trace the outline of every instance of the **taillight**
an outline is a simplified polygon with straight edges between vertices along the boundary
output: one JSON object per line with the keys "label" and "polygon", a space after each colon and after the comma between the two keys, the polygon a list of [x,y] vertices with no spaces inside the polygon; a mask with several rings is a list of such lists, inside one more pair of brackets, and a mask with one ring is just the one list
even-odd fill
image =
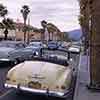
{"label": "taillight", "polygon": [[59,86],[56,86],[56,89],[59,89]]}
{"label": "taillight", "polygon": [[47,89],[47,87],[45,86],[43,86],[43,89]]}
{"label": "taillight", "polygon": [[11,81],[16,82],[16,80],[13,80]]}
{"label": "taillight", "polygon": [[9,81],[10,81],[10,78],[7,77],[6,80]]}
{"label": "taillight", "polygon": [[67,88],[63,85],[62,84],[61,89],[65,90]]}

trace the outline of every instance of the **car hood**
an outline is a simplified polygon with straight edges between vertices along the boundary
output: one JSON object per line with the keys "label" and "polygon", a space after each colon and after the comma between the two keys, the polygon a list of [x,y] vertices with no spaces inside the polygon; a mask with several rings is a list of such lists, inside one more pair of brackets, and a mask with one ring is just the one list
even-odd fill
{"label": "car hood", "polygon": [[14,48],[4,47],[0,47],[0,59],[4,59],[9,57],[7,56],[11,55],[9,53],[15,50]]}
{"label": "car hood", "polygon": [[[45,85],[43,86],[52,90],[56,90],[57,85],[59,87],[61,87],[63,85],[68,86],[70,81],[70,77],[69,79],[71,70],[69,67],[67,67],[60,65],[47,62],[37,61],[27,61],[23,63],[18,65],[12,69],[8,72],[8,77],[11,77],[14,81],[15,79],[17,80],[17,84],[20,84],[25,85],[32,81],[34,82],[38,82],[42,84],[43,85]],[[64,82],[68,81],[67,82],[67,83]],[[61,90],[61,88],[58,89]],[[13,76],[12,74],[13,72]]]}
{"label": "car hood", "polygon": [[35,49],[39,49],[41,47],[38,47],[28,46],[25,48]]}
{"label": "car hood", "polygon": [[11,51],[15,50],[15,48],[5,47],[0,47],[0,52],[4,52],[7,53]]}

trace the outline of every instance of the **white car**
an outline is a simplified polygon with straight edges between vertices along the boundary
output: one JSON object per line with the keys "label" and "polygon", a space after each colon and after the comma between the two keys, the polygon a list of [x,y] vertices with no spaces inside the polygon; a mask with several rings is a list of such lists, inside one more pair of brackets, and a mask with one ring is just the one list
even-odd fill
{"label": "white car", "polygon": [[[7,88],[13,88],[17,89],[17,91],[31,92],[35,94],[46,95],[60,98],[64,98],[64,99],[70,96],[73,96],[73,92],[75,80],[74,72],[73,69],[65,58],[61,57],[57,58],[57,54],[58,52],[60,56],[61,55],[67,57],[66,54],[68,53],[64,51],[54,50],[48,50],[44,51],[43,49],[43,55],[42,53],[41,58],[37,58],[32,61],[26,61],[15,66],[10,70],[9,69],[8,73],[6,77],[6,81],[5,86]],[[51,53],[54,53],[52,52],[56,53],[56,59],[52,57],[53,58],[49,57],[50,52]],[[47,52],[48,54],[47,58],[46,59]],[[44,56],[45,54],[45,58]]]}
{"label": "white car", "polygon": [[69,47],[68,50],[70,52],[76,53],[80,53],[81,51],[81,50],[80,46],[73,45]]}

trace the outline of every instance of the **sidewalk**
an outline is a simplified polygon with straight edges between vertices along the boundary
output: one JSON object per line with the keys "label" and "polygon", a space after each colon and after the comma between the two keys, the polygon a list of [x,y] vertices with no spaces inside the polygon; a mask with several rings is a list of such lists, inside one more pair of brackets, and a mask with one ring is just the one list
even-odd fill
{"label": "sidewalk", "polygon": [[74,97],[74,100],[100,100],[100,92],[92,92],[86,88],[86,85],[89,84],[90,80],[89,79],[89,57],[85,56],[86,55],[81,55],[80,60],[79,68],[78,72],[78,76],[76,86]]}

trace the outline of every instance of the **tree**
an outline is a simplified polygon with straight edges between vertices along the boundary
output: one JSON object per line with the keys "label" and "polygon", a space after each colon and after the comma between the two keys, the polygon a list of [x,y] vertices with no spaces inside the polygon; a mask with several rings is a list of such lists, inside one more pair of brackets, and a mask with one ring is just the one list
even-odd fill
{"label": "tree", "polygon": [[[62,36],[63,34],[54,24],[50,23],[49,24],[48,22],[47,27],[49,34],[49,40],[54,40],[52,39],[57,40],[60,39],[60,40],[64,37]],[[51,34],[52,36],[53,37],[50,36]],[[55,39],[54,38],[55,35]]]}
{"label": "tree", "polygon": [[13,21],[10,19],[5,17],[8,13],[8,11],[6,7],[1,4],[0,5],[0,17],[3,17],[3,19],[1,23],[0,22],[0,26],[3,30],[4,28],[4,35],[5,35],[4,39],[7,40],[8,30],[9,29],[10,29],[14,28]]}
{"label": "tree", "polygon": [[[46,39],[46,44],[48,44],[48,38],[46,37],[48,35],[48,32],[46,33],[46,29],[47,29],[47,22],[44,20],[41,21],[41,25],[44,28],[41,30],[43,32],[43,35],[42,36],[44,38],[44,40]],[[44,35],[44,36],[43,36]]]}
{"label": "tree", "polygon": [[90,18],[89,11],[88,0],[79,0],[80,8],[79,22],[82,28],[82,33],[83,33],[82,37],[83,39],[83,43],[85,47],[84,52],[86,53],[87,48],[88,50],[89,40],[89,32],[90,34],[89,29],[89,22]]}
{"label": "tree", "polygon": [[89,4],[91,17],[91,28],[90,43],[90,67],[91,75],[90,73],[91,77],[91,84],[90,84],[93,88],[98,89],[100,90],[100,59],[99,61],[100,57],[100,1],[96,0],[89,0]]}
{"label": "tree", "polygon": [[8,11],[6,7],[1,4],[0,5],[0,17],[6,18],[5,17],[8,13]]}
{"label": "tree", "polygon": [[13,20],[9,18],[5,19],[3,19],[1,25],[2,23],[1,27],[2,25],[2,29],[4,29],[4,35],[5,35],[4,39],[7,40],[8,34],[8,30],[10,29],[11,30],[15,29],[15,26]]}
{"label": "tree", "polygon": [[26,23],[28,15],[30,12],[30,10],[28,6],[26,5],[22,6],[22,9],[20,10],[22,14],[24,22],[24,43],[26,40]]}
{"label": "tree", "polygon": [[[83,17],[89,16],[88,17],[89,20],[84,21],[87,22],[89,27],[89,39],[88,37],[89,43],[89,52],[90,60],[89,58],[90,62],[90,81],[89,88],[92,89],[96,89],[100,91],[100,59],[99,61],[100,55],[100,1],[98,0],[80,0],[80,1],[83,5],[84,1],[87,1],[84,9],[82,9],[80,9],[83,15],[84,10],[85,9],[86,10],[84,11],[89,13],[84,15],[87,15]],[[84,6],[81,5],[80,4],[81,8]],[[90,24],[89,22],[90,20]],[[82,27],[83,29],[83,26]]]}
{"label": "tree", "polygon": [[41,26],[43,27],[44,30],[47,26],[47,22],[44,20],[42,20],[41,22]]}
{"label": "tree", "polygon": [[[45,34],[46,28],[48,32],[47,36],[48,34],[48,40],[56,40],[60,39],[60,41],[63,37],[63,33],[53,24],[51,23],[47,23],[45,20],[41,21],[41,24],[42,26]],[[54,37],[55,35],[55,39]]]}

